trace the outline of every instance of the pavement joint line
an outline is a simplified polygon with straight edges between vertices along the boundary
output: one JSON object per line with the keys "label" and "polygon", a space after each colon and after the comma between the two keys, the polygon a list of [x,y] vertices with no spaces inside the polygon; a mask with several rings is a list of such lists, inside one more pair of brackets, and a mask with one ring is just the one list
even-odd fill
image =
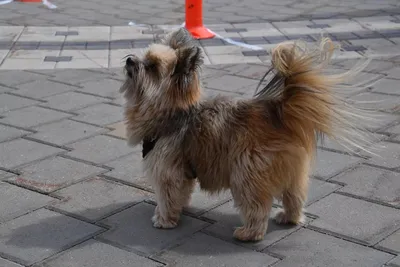
{"label": "pavement joint line", "polygon": [[[4,94],[10,95],[23,98],[36,101],[44,103],[48,102],[47,101],[42,99],[30,97],[25,95],[19,94],[18,95],[18,90],[14,90],[16,91],[11,91],[3,93]],[[36,104],[33,104],[30,106],[34,105]],[[24,108],[23,106],[22,108]],[[20,109],[19,107],[18,109]]]}
{"label": "pavement joint line", "polygon": [[[358,195],[346,192],[336,191],[337,192],[332,192],[334,193],[345,196],[361,200],[372,203],[377,204],[379,205],[388,207],[400,210],[400,205],[393,205],[379,200],[373,199],[367,197],[359,196]],[[347,186],[347,185],[348,184],[344,185]]]}
{"label": "pavement joint line", "polygon": [[64,153],[65,154],[58,155],[61,157],[75,161],[83,163],[89,165],[102,168],[107,170],[111,171],[114,169],[103,164],[99,164],[85,160],[78,158],[70,156]]}
{"label": "pavement joint line", "polygon": [[68,152],[74,150],[68,147],[59,145],[45,141],[39,139],[33,138],[29,136],[22,136],[24,137],[20,137],[23,139],[39,143],[49,146],[50,146],[62,149],[68,151]]}

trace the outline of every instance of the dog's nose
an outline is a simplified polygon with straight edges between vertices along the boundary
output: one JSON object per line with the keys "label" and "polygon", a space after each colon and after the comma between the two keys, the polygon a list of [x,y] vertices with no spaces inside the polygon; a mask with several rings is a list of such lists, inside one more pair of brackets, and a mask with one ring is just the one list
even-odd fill
{"label": "dog's nose", "polygon": [[128,66],[132,66],[134,63],[134,62],[131,57],[128,57],[126,61],[126,63]]}

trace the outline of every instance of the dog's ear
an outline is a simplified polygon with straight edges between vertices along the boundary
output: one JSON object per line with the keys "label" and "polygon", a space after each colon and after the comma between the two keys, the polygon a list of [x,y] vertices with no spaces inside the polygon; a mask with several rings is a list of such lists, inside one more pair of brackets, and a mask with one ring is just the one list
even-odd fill
{"label": "dog's ear", "polygon": [[187,75],[191,72],[195,71],[202,66],[203,62],[203,56],[202,51],[200,47],[194,46],[190,47],[186,47],[182,48],[176,50],[177,57],[177,60],[173,75]]}
{"label": "dog's ear", "polygon": [[170,33],[166,36],[162,43],[169,46],[173,49],[177,49],[185,47],[193,46],[194,44],[194,39],[190,33],[191,32],[188,32],[186,28],[182,27],[181,28]]}

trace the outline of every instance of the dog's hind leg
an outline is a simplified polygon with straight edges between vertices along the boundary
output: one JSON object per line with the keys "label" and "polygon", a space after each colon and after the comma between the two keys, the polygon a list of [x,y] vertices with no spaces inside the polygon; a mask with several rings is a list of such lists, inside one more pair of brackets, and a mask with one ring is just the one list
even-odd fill
{"label": "dog's hind leg", "polygon": [[156,179],[154,184],[157,203],[154,216],[152,218],[153,225],[157,228],[173,228],[177,226],[183,206],[189,205],[188,204],[195,185],[195,180],[190,180],[186,179],[183,175],[173,177],[169,177],[164,174],[164,176]]}
{"label": "dog's hind leg", "polygon": [[243,178],[239,180],[246,181],[244,182],[233,183],[231,187],[231,191],[234,199],[235,205],[239,210],[243,222],[243,226],[237,228],[233,234],[236,239],[243,241],[258,241],[263,239],[268,227],[268,221],[269,215],[272,205],[273,197],[267,192],[263,186],[259,186],[256,181],[258,179],[253,177]]}
{"label": "dog's hind leg", "polygon": [[307,199],[308,192],[309,174],[309,169],[308,164],[310,163],[305,161],[303,165],[299,170],[298,176],[294,179],[292,179],[292,182],[289,187],[283,193],[282,201],[284,209],[279,211],[275,217],[275,221],[280,224],[285,224],[289,223],[296,224],[303,223],[304,221],[303,207]]}

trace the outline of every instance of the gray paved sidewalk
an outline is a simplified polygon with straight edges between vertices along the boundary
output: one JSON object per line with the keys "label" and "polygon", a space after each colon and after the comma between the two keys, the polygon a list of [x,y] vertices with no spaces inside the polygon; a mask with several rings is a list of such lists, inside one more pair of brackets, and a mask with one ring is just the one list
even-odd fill
{"label": "gray paved sidewalk", "polygon": [[[332,67],[343,71],[352,66],[355,58],[371,57],[375,58],[356,82],[375,80],[374,86],[355,91],[349,98],[364,101],[379,100],[371,106],[382,114],[380,125],[372,129],[383,149],[378,151],[379,156],[355,156],[329,140],[318,148],[316,169],[313,173],[307,207],[307,220],[304,226],[278,226],[271,220],[264,241],[257,243],[240,243],[232,239],[233,227],[241,225],[229,192],[211,198],[196,190],[178,228],[173,230],[158,230],[153,228],[150,219],[155,207],[153,189],[141,171],[139,148],[133,149],[126,145],[121,102],[117,91],[123,79],[120,65],[120,58],[129,51],[146,46],[166,24],[179,24],[184,21],[183,0],[158,1],[54,0],[59,9],[49,10],[40,4],[14,3],[0,6],[0,108],[0,245],[0,267],[75,267],[216,266],[237,267],[270,266],[284,267],[301,266],[352,266],[357,267],[400,266],[400,48],[400,3],[396,0],[370,0],[330,1],[298,0],[204,1],[205,23],[213,24],[212,29],[227,37],[268,48],[280,41],[279,36],[289,39],[300,37],[310,42],[319,29],[327,28],[332,38],[346,47]],[[259,80],[265,72],[269,54],[260,55],[214,39],[200,42],[209,58],[203,74],[206,95],[223,94],[246,98],[252,94]],[[153,24],[145,32],[126,27],[85,28],[81,26],[126,26],[130,22]],[[71,62],[44,62],[45,56],[70,57]],[[44,26],[40,27],[6,27],[7,25]],[[62,31],[69,33],[61,37],[55,33]],[[273,213],[281,204],[275,202]],[[8,59],[17,63],[4,64]],[[112,43],[121,39],[127,42]]]}
{"label": "gray paved sidewalk", "polygon": [[[48,9],[39,3],[22,3],[16,2],[0,6],[0,25],[59,26],[116,25],[127,25],[131,20],[137,23],[156,24],[181,24],[184,20],[184,0],[169,0],[165,1],[153,0],[137,0],[133,2],[128,0],[111,1],[107,0],[70,0],[66,1],[58,0],[50,0],[59,7],[53,10]],[[208,24],[278,21],[294,21],[308,19],[335,18],[346,18],[395,15],[400,15],[400,3],[396,0],[351,0],[347,1],[337,0],[248,0],[244,1],[238,0],[209,0],[203,1],[204,11],[204,21]]]}
{"label": "gray paved sidewalk", "polygon": [[[139,150],[133,150],[126,145],[122,125],[122,111],[117,93],[117,86],[123,80],[119,69],[4,71],[0,73],[1,92],[0,99],[0,192],[0,257],[4,257],[4,266],[13,266],[11,262],[25,266],[122,266],[237,266],[381,266],[393,260],[392,267],[399,260],[394,257],[400,253],[400,203],[399,199],[400,181],[399,105],[400,95],[395,86],[400,82],[400,61],[393,59],[389,61],[373,61],[363,77],[375,76],[381,78],[374,87],[356,93],[352,98],[383,99],[376,109],[383,109],[384,116],[377,134],[386,148],[380,152],[382,157],[363,157],[347,154],[345,150],[330,141],[319,148],[317,166],[313,176],[307,205],[308,221],[303,227],[281,227],[271,221],[265,240],[259,243],[239,243],[232,239],[232,228],[241,224],[237,212],[233,209],[230,192],[211,199],[199,191],[194,194],[191,206],[185,213],[179,227],[173,230],[158,230],[151,227],[150,218],[154,208],[152,188],[141,172]],[[249,64],[205,66],[204,77],[207,94],[214,95],[219,93],[247,98],[266,69],[265,65]],[[335,68],[345,68],[351,62],[345,60],[336,62]]]}

